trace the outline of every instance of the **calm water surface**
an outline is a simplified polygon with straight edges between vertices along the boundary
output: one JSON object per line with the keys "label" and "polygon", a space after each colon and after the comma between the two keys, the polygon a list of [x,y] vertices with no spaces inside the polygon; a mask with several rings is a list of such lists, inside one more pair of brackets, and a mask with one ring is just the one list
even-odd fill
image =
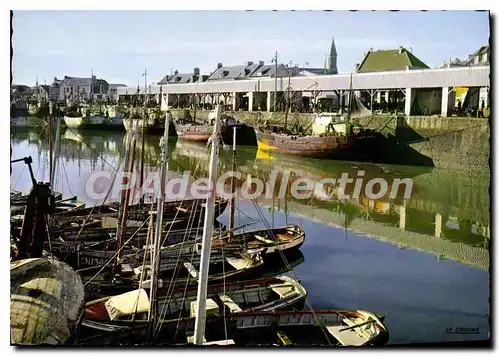
{"label": "calm water surface", "polygon": [[[487,339],[489,334],[489,256],[490,226],[489,203],[489,173],[475,174],[433,168],[360,164],[268,155],[253,147],[238,147],[237,171],[266,180],[274,170],[280,179],[289,174],[289,183],[285,184],[287,193],[293,181],[299,178],[309,178],[315,181],[325,178],[337,178],[344,172],[354,179],[359,170],[365,171],[365,182],[374,177],[384,178],[390,185],[395,178],[411,178],[413,182],[412,196],[405,200],[401,191],[395,199],[387,195],[375,201],[367,199],[362,193],[359,199],[338,200],[335,194],[327,201],[316,198],[295,199],[288,194],[282,199],[277,198],[275,193],[260,197],[255,203],[242,199],[237,202],[236,226],[251,224],[248,229],[264,228],[261,215],[269,225],[298,224],[306,231],[306,240],[301,249],[305,260],[295,268],[294,273],[306,287],[311,304],[316,308],[359,308],[385,314],[392,344]],[[124,151],[124,133],[83,132],[67,130],[62,133],[60,153],[56,163],[55,189],[67,197],[76,195],[90,206],[97,203],[85,194],[86,182],[91,172],[116,169]],[[11,132],[12,159],[32,156],[35,176],[40,180],[49,180],[48,143],[43,130],[15,128]],[[170,170],[179,172],[190,171],[194,176],[205,177],[208,169],[208,151],[205,145],[174,140],[169,141]],[[29,170],[22,162],[12,165],[11,189],[26,191],[30,188]],[[146,166],[151,170],[158,165],[160,155],[158,136],[145,139]],[[220,171],[231,168],[230,151],[222,151],[220,159]],[[448,328],[479,328],[478,334],[454,334],[447,332]],[[227,211],[218,220],[227,224]]]}

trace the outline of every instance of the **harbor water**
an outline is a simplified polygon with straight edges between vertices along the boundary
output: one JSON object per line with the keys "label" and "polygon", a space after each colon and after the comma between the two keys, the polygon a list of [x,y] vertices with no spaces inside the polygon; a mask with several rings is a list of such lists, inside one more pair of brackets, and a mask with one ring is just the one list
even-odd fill
{"label": "harbor water", "polygon": [[[397,344],[482,340],[489,338],[490,292],[489,256],[490,228],[489,172],[473,173],[426,167],[365,164],[280,156],[258,151],[256,147],[237,146],[236,170],[267,182],[274,174],[284,187],[284,196],[275,189],[250,200],[240,197],[236,202],[235,225],[249,230],[295,223],[304,229],[307,237],[302,247],[303,261],[295,267],[293,274],[301,280],[308,293],[308,300],[314,308],[364,309],[386,315],[385,323],[390,331],[390,343]],[[89,206],[102,203],[89,195],[87,182],[97,171],[115,172],[123,158],[126,135],[122,133],[82,131],[64,129],[56,158],[53,189],[67,197],[77,196]],[[315,182],[327,178],[338,178],[346,172],[350,178],[359,178],[362,171],[364,189],[371,178],[385,179],[390,189],[397,178],[412,180],[411,196],[405,197],[401,188],[396,196],[385,195],[371,200],[363,189],[357,198],[348,187],[349,198],[333,192],[327,200],[314,195],[306,199],[299,199],[290,194],[292,183],[303,177]],[[11,131],[12,160],[31,155],[35,179],[47,181],[49,177],[49,146],[44,129],[13,127]],[[169,171],[180,174],[187,171],[197,177],[206,177],[208,170],[208,148],[204,145],[175,139],[169,141]],[[12,165],[11,188],[25,192],[32,187],[28,167],[21,162]],[[159,137],[145,137],[144,152],[147,170],[154,171],[160,160]],[[230,149],[221,151],[219,169],[221,173],[230,170],[232,163]],[[221,223],[228,224],[229,207],[219,219]]]}

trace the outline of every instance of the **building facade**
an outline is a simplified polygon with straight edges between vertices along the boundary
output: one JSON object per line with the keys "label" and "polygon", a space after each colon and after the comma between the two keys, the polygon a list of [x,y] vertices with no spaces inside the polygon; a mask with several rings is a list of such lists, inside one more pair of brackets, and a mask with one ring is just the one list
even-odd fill
{"label": "building facade", "polygon": [[109,84],[109,92],[107,93],[107,97],[110,102],[117,102],[118,100],[118,88],[122,87],[126,87],[126,85],[124,84]]}
{"label": "building facade", "polygon": [[90,78],[70,77],[66,75],[59,85],[59,100],[84,101],[82,102],[88,101],[91,99],[106,99],[109,89],[109,84],[103,79],[97,79],[94,75]]}

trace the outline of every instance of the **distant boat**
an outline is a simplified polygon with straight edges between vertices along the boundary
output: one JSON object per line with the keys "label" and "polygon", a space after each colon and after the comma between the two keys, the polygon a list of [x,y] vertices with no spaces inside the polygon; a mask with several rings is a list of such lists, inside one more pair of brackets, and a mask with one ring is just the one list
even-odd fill
{"label": "distant boat", "polygon": [[121,114],[117,114],[113,117],[107,118],[104,121],[104,129],[107,130],[124,130],[123,117]]}
{"label": "distant boat", "polygon": [[[180,119],[174,120],[175,129],[179,138],[185,140],[206,143],[212,134],[214,127],[215,113],[210,111],[206,124],[201,124],[193,120]],[[233,144],[233,127],[236,127],[237,142],[241,145],[255,145],[255,139],[251,127],[244,124],[238,123],[231,117],[227,117],[223,120],[223,124],[221,127],[221,133],[222,139],[225,144]]]}
{"label": "distant boat", "polygon": [[104,127],[104,123],[105,117],[99,115],[95,115],[90,117],[78,116],[68,116],[64,115],[64,121],[67,127],[71,128],[80,129],[101,129]]}
{"label": "distant boat", "polygon": [[355,123],[350,123],[345,119],[332,114],[318,114],[314,120],[312,134],[291,133],[283,127],[272,125],[256,127],[254,128],[259,150],[266,152],[316,158],[355,160],[362,159],[369,155],[371,150],[376,148],[376,145],[380,138],[380,134],[372,130],[363,129],[361,126]]}
{"label": "distant boat", "polygon": [[84,306],[84,288],[79,275],[67,265],[55,260],[44,258],[32,258],[11,262],[10,269],[11,296],[10,301],[11,343],[17,345],[56,345],[65,343],[71,338],[75,331]]}

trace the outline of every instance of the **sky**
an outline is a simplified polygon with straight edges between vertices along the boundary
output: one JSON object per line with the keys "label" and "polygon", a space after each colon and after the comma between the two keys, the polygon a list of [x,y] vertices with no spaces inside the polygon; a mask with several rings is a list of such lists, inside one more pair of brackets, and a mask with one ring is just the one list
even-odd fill
{"label": "sky", "polygon": [[113,11],[14,11],[12,44],[13,48],[12,71],[14,84],[34,85],[38,77],[39,84],[51,84],[54,78],[67,76],[90,77],[91,72],[111,83],[144,87],[143,71],[147,69],[147,85],[155,83],[174,70],[187,74],[197,66],[202,74],[210,74],[220,62],[226,65],[241,65],[249,61],[270,63],[277,50],[279,63],[323,68],[331,40],[336,39],[338,73],[349,73],[369,49],[411,48],[415,55],[432,68],[441,66],[445,60],[458,57],[463,59],[483,45],[488,44],[490,33],[488,12],[460,11],[403,11],[399,12],[379,11]]}

